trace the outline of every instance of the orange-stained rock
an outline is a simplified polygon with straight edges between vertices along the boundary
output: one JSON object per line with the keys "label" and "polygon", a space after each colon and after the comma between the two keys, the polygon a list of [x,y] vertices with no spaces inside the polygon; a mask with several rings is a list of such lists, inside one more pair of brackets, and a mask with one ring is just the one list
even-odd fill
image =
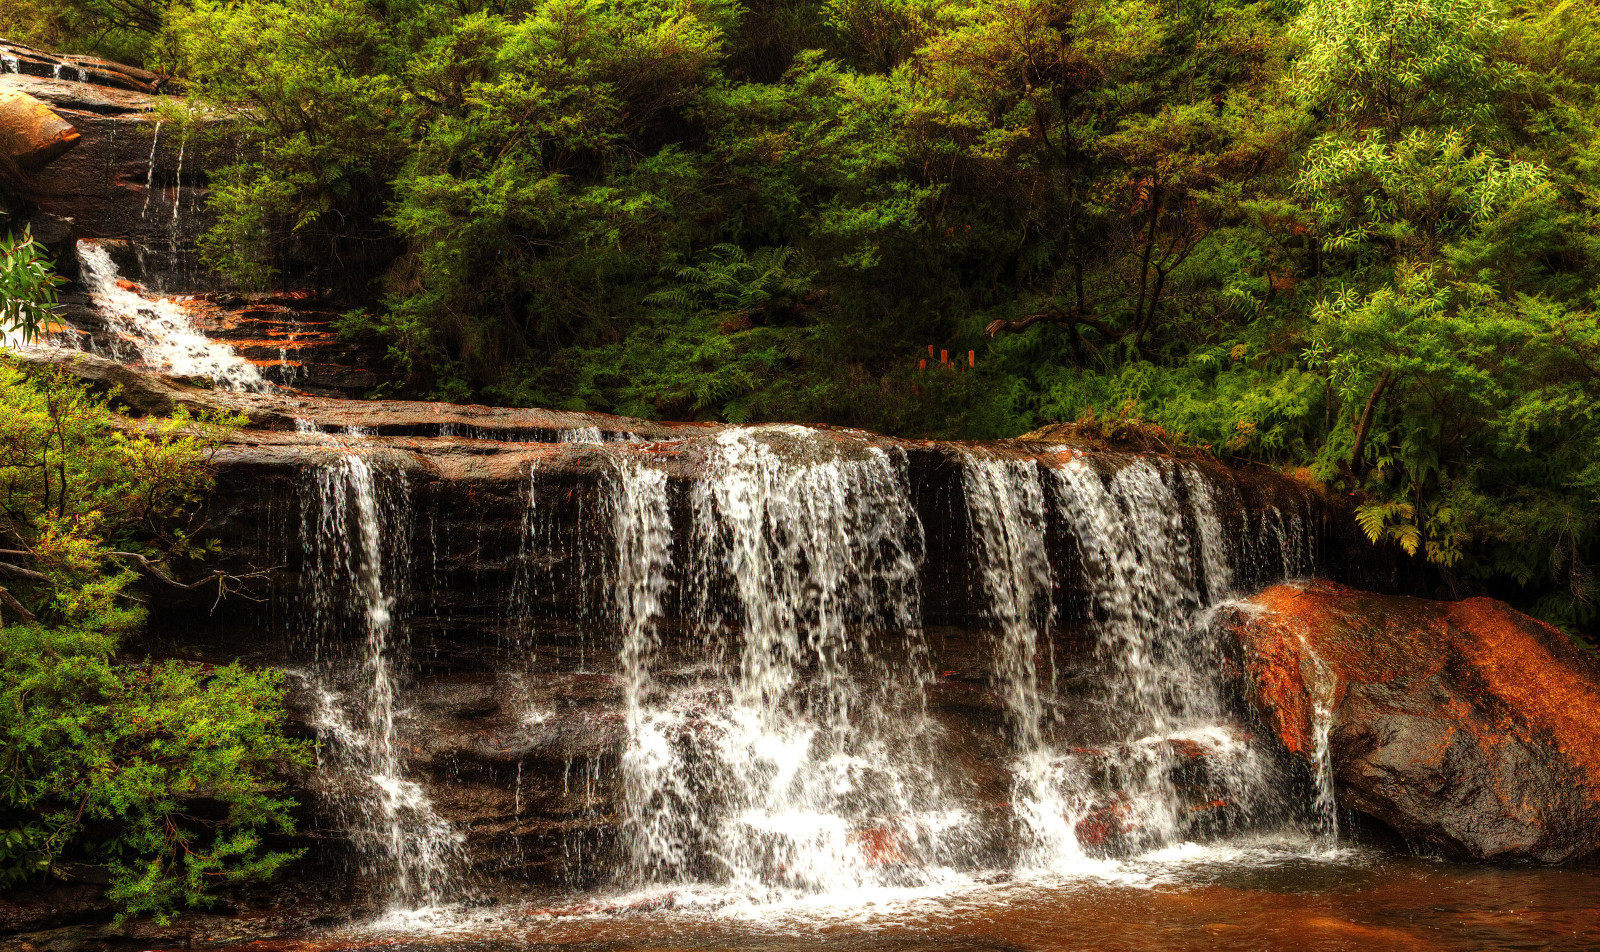
{"label": "orange-stained rock", "polygon": [[1331,713],[1330,752],[1339,804],[1381,820],[1420,848],[1469,859],[1560,862],[1600,853],[1600,665],[1558,630],[1486,597],[1448,603],[1378,595],[1317,581],[1306,587],[1279,585],[1262,592],[1233,621],[1250,661],[1251,684],[1258,711],[1290,751],[1310,763],[1318,756],[1315,729],[1316,707]]}
{"label": "orange-stained rock", "polygon": [[859,848],[867,864],[873,867],[904,864],[910,862],[901,847],[898,835],[892,830],[885,828],[874,828],[853,832],[850,838]]}
{"label": "orange-stained rock", "polygon": [[0,154],[10,159],[26,171],[37,172],[78,144],[81,137],[72,124],[63,119],[37,98],[19,90],[0,87]]}

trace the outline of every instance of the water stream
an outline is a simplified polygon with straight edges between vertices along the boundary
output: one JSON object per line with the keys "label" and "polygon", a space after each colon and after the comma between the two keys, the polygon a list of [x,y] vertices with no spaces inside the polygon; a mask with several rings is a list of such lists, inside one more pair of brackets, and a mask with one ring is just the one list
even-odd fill
{"label": "water stream", "polygon": [[[398,611],[409,561],[410,515],[405,475],[386,469],[379,458],[364,451],[361,432],[326,437],[340,451],[305,472],[301,541],[307,560],[303,618],[313,664],[309,675],[316,704],[314,719],[323,766],[337,780],[331,798],[345,818],[362,860],[364,875],[375,882],[391,907],[413,909],[457,898],[457,882],[464,865],[460,834],[438,816],[424,787],[409,774],[397,730],[404,713],[403,692],[407,654],[406,627]],[[301,432],[318,433],[316,427],[302,423]]]}
{"label": "water stream", "polygon": [[[716,884],[742,896],[765,898],[835,891],[938,877],[963,818],[945,795],[929,760],[932,729],[921,696],[929,671],[921,640],[916,556],[921,530],[907,497],[903,464],[878,448],[840,447],[801,427],[773,427],[728,432],[708,447],[708,475],[683,498],[691,526],[677,579],[691,622],[696,659],[662,657],[657,629],[673,548],[665,479],[636,462],[620,460],[615,511],[624,625],[621,657],[630,732],[623,761],[628,792],[626,830],[637,881]],[[894,641],[894,661],[878,650],[884,639]]]}
{"label": "water stream", "polygon": [[263,377],[258,367],[238,355],[229,344],[212,340],[195,327],[183,305],[169,298],[146,298],[137,287],[123,280],[107,248],[94,241],[80,241],[77,246],[83,281],[98,311],[111,329],[130,350],[127,356],[155,371],[176,376],[208,378],[224,389],[257,392],[272,390],[274,386]]}

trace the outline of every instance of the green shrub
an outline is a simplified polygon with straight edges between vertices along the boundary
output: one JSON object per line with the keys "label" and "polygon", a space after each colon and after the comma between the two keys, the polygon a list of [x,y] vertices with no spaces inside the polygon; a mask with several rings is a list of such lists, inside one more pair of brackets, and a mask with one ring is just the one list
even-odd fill
{"label": "green shrub", "polygon": [[47,883],[82,866],[104,867],[111,876],[110,896],[122,914],[168,918],[182,908],[205,904],[219,883],[268,877],[294,854],[266,848],[263,835],[291,831],[290,802],[281,795],[283,771],[310,765],[307,745],[282,735],[282,678],[273,672],[118,659],[119,643],[140,627],[145,613],[128,588],[141,572],[171,579],[171,566],[207,552],[185,529],[197,503],[211,487],[209,453],[231,421],[177,416],[132,430],[115,416],[109,398],[93,395],[61,372],[30,376],[6,361],[0,364],[0,648],[0,887]]}

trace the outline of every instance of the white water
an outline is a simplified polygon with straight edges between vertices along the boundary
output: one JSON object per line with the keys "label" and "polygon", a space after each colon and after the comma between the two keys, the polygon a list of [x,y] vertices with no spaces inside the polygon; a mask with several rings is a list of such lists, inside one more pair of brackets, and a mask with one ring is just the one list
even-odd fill
{"label": "white water", "polygon": [[[1104,476],[1081,456],[1050,470],[1035,462],[973,456],[964,469],[967,511],[979,570],[997,633],[992,670],[1013,722],[1014,806],[1023,832],[1019,861],[1023,867],[1061,871],[1082,868],[1086,847],[1109,842],[1151,849],[1182,842],[1217,813],[1256,823],[1278,819],[1274,779],[1265,768],[1264,756],[1227,714],[1220,645],[1205,608],[1230,596],[1234,574],[1210,482],[1198,471],[1164,461],[1135,460]],[[1055,575],[1046,543],[1051,508],[1057,511],[1076,543],[1104,673],[1099,690],[1100,736],[1083,734],[1094,718],[1082,712],[1060,723],[1050,713],[1074,698],[1053,695],[1054,667],[1050,646]],[[1175,778],[1195,771],[1189,764],[1203,764],[1203,783],[1190,778],[1181,789]],[[1293,519],[1279,521],[1286,539]]]}
{"label": "white water", "polygon": [[[335,798],[348,819],[368,875],[384,883],[391,907],[412,909],[436,905],[452,897],[463,860],[462,837],[438,816],[423,787],[407,777],[405,760],[397,732],[404,713],[401,703],[405,632],[397,616],[400,571],[409,560],[409,525],[404,480],[363,455],[358,441],[342,441],[343,450],[325,464],[307,470],[302,525],[308,617],[317,657],[316,686],[319,753],[346,788]],[[358,633],[359,654],[352,659],[343,647]],[[313,425],[301,423],[302,432],[317,433]]]}
{"label": "white water", "polygon": [[[687,494],[693,529],[682,571],[687,612],[695,619],[699,675],[666,687],[661,669],[683,670],[689,659],[662,659],[654,631],[670,553],[664,478],[623,461],[615,514],[624,605],[622,662],[631,724],[624,762],[629,795],[626,827],[636,876],[643,881],[717,884],[730,894],[757,901],[938,880],[969,819],[945,796],[929,745],[932,729],[922,700],[929,669],[920,629],[920,596],[916,573],[920,526],[909,504],[902,465],[880,449],[844,448],[803,427],[771,427],[727,432],[713,441],[710,474]],[[896,643],[896,662],[878,656],[873,642],[886,634]]]}
{"label": "white water", "polygon": [[195,327],[181,305],[167,298],[147,298],[131,288],[119,286],[120,274],[108,251],[98,243],[81,240],[77,246],[84,282],[95,305],[112,329],[135,351],[142,363],[157,371],[178,376],[210,378],[226,390],[265,391],[273,388],[256,366],[239,356],[229,344],[210,340]]}
{"label": "white water", "polygon": [[561,430],[558,435],[558,442],[585,443],[601,443],[605,441],[599,426],[585,427]]}
{"label": "white water", "polygon": [[1314,810],[1320,832],[1336,848],[1339,837],[1338,810],[1330,743],[1338,685],[1337,676],[1302,637],[1301,648],[1303,659],[1309,662],[1315,676],[1307,680],[1306,686],[1314,694],[1309,698],[1311,739],[1314,747],[1313,765],[1315,773],[1316,796]]}
{"label": "white water", "polygon": [[153,130],[151,150],[147,162],[146,194],[141,213],[141,218],[147,217],[154,190],[154,179],[158,148],[163,121],[158,120]]}

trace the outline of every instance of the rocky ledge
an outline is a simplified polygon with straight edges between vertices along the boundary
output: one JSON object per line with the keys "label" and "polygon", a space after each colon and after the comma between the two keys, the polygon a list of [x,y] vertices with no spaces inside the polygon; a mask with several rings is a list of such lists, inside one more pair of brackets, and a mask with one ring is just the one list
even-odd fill
{"label": "rocky ledge", "polygon": [[[1380,821],[1420,851],[1466,860],[1564,862],[1600,852],[1600,662],[1558,630],[1486,597],[1447,602],[1371,594],[1327,582],[1272,587],[1251,600],[1232,623],[1248,655],[1252,695],[1260,712],[1288,750],[1308,763],[1328,755],[1339,805]],[[1325,753],[1319,750],[1316,736],[1319,716],[1329,729]]]}

